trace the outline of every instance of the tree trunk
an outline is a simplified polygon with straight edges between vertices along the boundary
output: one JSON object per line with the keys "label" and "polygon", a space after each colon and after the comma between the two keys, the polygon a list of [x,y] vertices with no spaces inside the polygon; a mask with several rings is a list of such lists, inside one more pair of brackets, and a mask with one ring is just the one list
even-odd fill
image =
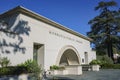
{"label": "tree trunk", "polygon": [[113,58],[113,54],[112,41],[110,31],[110,27],[108,27],[107,30],[108,31],[107,36],[107,52],[109,57],[113,60],[115,60]]}
{"label": "tree trunk", "polygon": [[112,41],[111,40],[106,44],[108,45],[107,48],[108,55],[113,61],[113,52],[112,45]]}

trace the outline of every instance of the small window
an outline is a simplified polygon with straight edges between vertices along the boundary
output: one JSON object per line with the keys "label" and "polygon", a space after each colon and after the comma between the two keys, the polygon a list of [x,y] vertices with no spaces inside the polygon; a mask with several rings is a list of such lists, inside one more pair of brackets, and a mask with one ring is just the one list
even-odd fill
{"label": "small window", "polygon": [[84,52],[85,62],[85,64],[88,64],[88,52]]}
{"label": "small window", "polygon": [[84,59],[82,57],[82,63],[84,63]]}

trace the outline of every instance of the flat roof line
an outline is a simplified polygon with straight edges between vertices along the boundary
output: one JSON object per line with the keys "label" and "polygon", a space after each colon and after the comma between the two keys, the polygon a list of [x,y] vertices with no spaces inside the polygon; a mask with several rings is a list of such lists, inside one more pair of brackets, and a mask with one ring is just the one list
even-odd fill
{"label": "flat roof line", "polygon": [[58,23],[43,16],[30,10],[25,8],[21,6],[17,6],[17,7],[10,10],[2,14],[0,14],[0,18],[5,17],[9,15],[11,15],[15,13],[22,13],[27,15],[36,19],[44,22],[54,26],[55,27],[63,30],[67,32],[82,38],[87,40],[90,41],[94,41],[92,39],[85,36],[77,32],[72,30],[72,29],[66,27]]}

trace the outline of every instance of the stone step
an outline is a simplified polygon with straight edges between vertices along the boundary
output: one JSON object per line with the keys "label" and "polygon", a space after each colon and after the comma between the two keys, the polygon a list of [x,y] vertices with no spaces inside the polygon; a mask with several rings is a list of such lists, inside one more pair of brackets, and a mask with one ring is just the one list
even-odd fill
{"label": "stone step", "polygon": [[91,65],[82,65],[82,71],[90,71],[92,69]]}

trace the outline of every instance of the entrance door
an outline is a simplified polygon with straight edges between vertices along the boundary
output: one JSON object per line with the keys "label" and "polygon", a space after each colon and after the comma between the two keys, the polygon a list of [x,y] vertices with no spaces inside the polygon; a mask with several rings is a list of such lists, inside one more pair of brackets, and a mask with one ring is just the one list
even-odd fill
{"label": "entrance door", "polygon": [[85,59],[85,64],[88,64],[88,53],[86,52],[84,53]]}
{"label": "entrance door", "polygon": [[38,64],[39,65],[42,67],[44,66],[44,45],[42,44],[34,43],[33,48],[33,60],[35,60]]}

